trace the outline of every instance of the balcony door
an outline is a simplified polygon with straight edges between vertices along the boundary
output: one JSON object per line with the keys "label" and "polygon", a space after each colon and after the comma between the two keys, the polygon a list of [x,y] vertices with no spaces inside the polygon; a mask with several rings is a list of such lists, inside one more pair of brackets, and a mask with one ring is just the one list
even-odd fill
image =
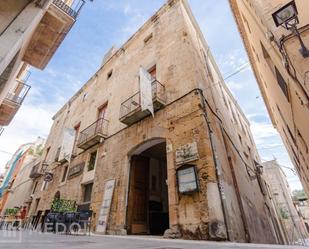
{"label": "balcony door", "polygon": [[107,107],[107,103],[105,103],[105,104],[99,107],[98,110],[98,121],[96,127],[96,132],[101,132],[103,129],[103,123],[105,118]]}

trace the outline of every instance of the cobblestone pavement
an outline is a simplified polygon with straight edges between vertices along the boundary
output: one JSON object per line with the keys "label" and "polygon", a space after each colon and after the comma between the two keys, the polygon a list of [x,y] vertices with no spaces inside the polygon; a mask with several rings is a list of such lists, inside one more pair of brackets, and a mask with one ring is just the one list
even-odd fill
{"label": "cobblestone pavement", "polygon": [[302,246],[265,245],[249,244],[217,242],[194,241],[182,240],[169,240],[158,237],[138,236],[100,236],[96,235],[88,236],[59,235],[47,233],[43,234],[36,232],[16,232],[0,231],[0,248],[11,249],[26,249],[30,248],[35,249],[66,249],[70,248],[77,249],[81,248],[86,249],[93,249],[97,248],[104,249],[192,249],[196,249],[207,248],[211,249],[232,248],[248,248],[253,249],[260,248],[287,249],[291,248],[296,249],[302,249],[307,248]]}

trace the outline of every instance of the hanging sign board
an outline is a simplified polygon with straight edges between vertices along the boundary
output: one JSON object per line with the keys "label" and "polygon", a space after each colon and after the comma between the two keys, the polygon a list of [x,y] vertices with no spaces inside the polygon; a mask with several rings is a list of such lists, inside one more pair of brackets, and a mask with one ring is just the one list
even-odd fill
{"label": "hanging sign board", "polygon": [[96,231],[96,232],[105,234],[106,232],[107,225],[109,216],[112,199],[114,190],[115,183],[115,179],[110,179],[112,180],[108,180],[105,185],[104,197],[100,211],[98,225]]}
{"label": "hanging sign board", "polygon": [[187,193],[194,192],[198,190],[197,176],[196,172],[195,167],[194,165],[187,165],[189,166],[185,166],[177,170],[178,187],[179,193]]}
{"label": "hanging sign board", "polygon": [[63,139],[61,148],[59,156],[59,161],[65,159],[68,161],[70,161],[71,155],[73,150],[75,139],[75,129],[65,128],[63,135]]}
{"label": "hanging sign board", "polygon": [[176,150],[176,165],[180,165],[189,162],[199,159],[197,144],[196,142],[192,142],[194,143],[189,143],[184,145],[177,149]]}

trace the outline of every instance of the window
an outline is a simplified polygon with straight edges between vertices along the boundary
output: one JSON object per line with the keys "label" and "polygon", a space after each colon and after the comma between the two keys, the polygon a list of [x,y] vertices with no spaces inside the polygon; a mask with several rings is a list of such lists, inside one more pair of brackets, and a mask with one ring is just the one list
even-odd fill
{"label": "window", "polygon": [[152,39],[153,38],[153,34],[152,33],[150,34],[144,39],[144,43],[145,45],[149,43]]}
{"label": "window", "polygon": [[238,112],[237,115],[237,116],[241,126],[242,130],[244,133],[245,135],[246,133],[246,131],[245,131],[243,123],[241,118]]}
{"label": "window", "polygon": [[234,123],[237,124],[238,124],[235,112],[230,101],[229,102],[229,103],[232,115]]}
{"label": "window", "polygon": [[275,66],[276,78],[277,76],[277,81],[280,87],[287,99],[289,102],[289,98],[288,87],[284,79],[276,67]]}
{"label": "window", "polygon": [[208,58],[207,57],[205,51],[203,51],[203,54],[205,62],[207,73],[211,81],[213,82],[214,80],[210,65],[209,64]]}
{"label": "window", "polygon": [[89,170],[87,171],[90,171],[94,169],[95,168],[97,153],[97,151],[93,152],[90,154],[90,156],[87,169]]}
{"label": "window", "polygon": [[84,185],[84,191],[83,202],[89,202],[91,201],[91,197],[93,185],[93,183],[89,183],[89,184]]}
{"label": "window", "polygon": [[110,79],[113,73],[113,70],[110,70],[107,75],[107,79]]}
{"label": "window", "polygon": [[48,183],[47,181],[43,181],[42,190],[43,191],[45,191],[47,189]]}
{"label": "window", "polygon": [[65,182],[67,176],[68,170],[68,165],[66,165],[65,167],[64,165],[63,173],[62,177],[61,182]]}
{"label": "window", "polygon": [[56,153],[55,158],[55,162],[58,162],[59,161],[59,157],[61,149],[61,147],[58,147]]}
{"label": "window", "polygon": [[45,153],[44,161],[42,162],[46,162],[50,149],[50,148],[49,146],[46,150],[46,155]]}
{"label": "window", "polygon": [[35,182],[32,192],[32,194],[34,194],[36,190],[38,183],[39,182]]}
{"label": "window", "polygon": [[107,105],[109,104],[106,103],[104,104],[98,108],[98,119],[104,119],[105,117],[106,112],[107,108]]}
{"label": "window", "polygon": [[75,136],[74,140],[73,153],[73,155],[75,151],[75,147],[78,139],[80,128],[81,123],[79,122],[78,124],[74,126]]}
{"label": "window", "polygon": [[249,32],[250,34],[251,32],[251,31],[248,20],[246,18],[243,13],[242,16],[242,17],[246,25]]}
{"label": "window", "polygon": [[268,52],[265,47],[262,43],[263,42],[260,42],[262,50],[263,56],[269,67],[269,68],[273,73],[274,75],[275,73],[275,67],[273,62]]}
{"label": "window", "polygon": [[251,45],[253,51],[258,61],[259,63],[260,61],[258,54],[255,49],[253,45]]}
{"label": "window", "polygon": [[242,138],[238,133],[239,140],[241,144],[243,144],[242,139]]}
{"label": "window", "polygon": [[83,100],[83,102],[87,99],[88,95],[87,91],[86,93],[83,94],[82,102]]}
{"label": "window", "polygon": [[148,71],[148,72],[152,77],[153,78],[155,79],[156,77],[156,65],[152,66]]}
{"label": "window", "polygon": [[308,154],[308,146],[302,135],[298,129],[297,130],[297,135],[299,139],[299,140],[302,144],[307,154]]}

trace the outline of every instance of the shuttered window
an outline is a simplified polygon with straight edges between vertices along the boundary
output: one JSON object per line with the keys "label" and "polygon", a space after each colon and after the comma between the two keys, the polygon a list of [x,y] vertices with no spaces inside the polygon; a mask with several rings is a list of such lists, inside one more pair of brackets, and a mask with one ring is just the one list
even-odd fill
{"label": "shuttered window", "polygon": [[277,81],[280,87],[287,99],[289,102],[289,98],[288,87],[284,79],[276,67],[275,68],[275,69]]}

